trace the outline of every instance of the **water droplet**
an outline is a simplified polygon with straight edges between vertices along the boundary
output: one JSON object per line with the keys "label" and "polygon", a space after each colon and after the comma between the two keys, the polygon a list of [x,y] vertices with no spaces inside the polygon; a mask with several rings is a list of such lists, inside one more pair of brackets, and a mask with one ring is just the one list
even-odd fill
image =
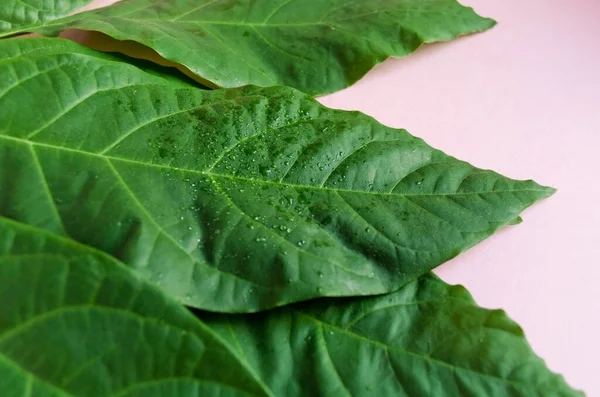
{"label": "water droplet", "polygon": [[324,273],[320,271],[317,273],[320,278],[323,278],[324,277]]}
{"label": "water droplet", "polygon": [[305,240],[301,240],[296,244],[299,246],[303,246],[306,242]]}

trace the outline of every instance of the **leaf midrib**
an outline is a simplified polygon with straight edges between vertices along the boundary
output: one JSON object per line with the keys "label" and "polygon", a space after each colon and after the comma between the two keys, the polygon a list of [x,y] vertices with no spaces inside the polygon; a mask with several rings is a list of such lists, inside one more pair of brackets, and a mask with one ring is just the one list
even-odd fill
{"label": "leaf midrib", "polygon": [[[371,339],[361,334],[353,332],[350,330],[342,328],[336,325],[322,320],[307,313],[294,309],[291,311],[298,316],[303,317],[316,324],[318,327],[323,328],[327,327],[337,332],[344,334],[356,339],[362,340],[375,345],[387,351],[393,351],[401,354],[408,355],[436,364],[456,370],[462,371],[488,378],[516,387],[533,387],[531,384],[505,379],[495,375],[476,371],[476,370],[468,368],[456,366],[436,358],[408,350],[395,346],[389,346],[377,340]],[[419,302],[415,302],[417,305]]]}
{"label": "leaf midrib", "polygon": [[[405,12],[418,12],[442,15],[456,17],[460,17],[460,14],[450,13],[445,12],[435,9],[425,9],[411,8],[407,7],[403,4],[393,4],[387,7],[341,19],[326,19],[331,13],[348,5],[348,3],[329,12],[323,17],[317,21],[290,23],[268,23],[268,21],[274,13],[268,16],[267,19],[261,22],[254,22],[234,21],[234,22],[215,20],[181,20],[182,17],[197,11],[199,9],[194,9],[168,19],[136,18],[135,20],[126,16],[135,16],[136,12],[142,11],[146,8],[140,8],[120,14],[112,15],[111,14],[105,15],[93,15],[94,17],[99,16],[99,19],[110,19],[112,18],[133,21],[138,23],[143,22],[180,23],[192,23],[200,25],[216,25],[237,26],[260,27],[294,27],[319,26],[338,27],[333,23],[341,23],[375,15],[386,13],[390,10],[399,9]],[[80,19],[85,21],[85,18]]]}
{"label": "leaf midrib", "polygon": [[16,141],[25,144],[76,153],[82,155],[117,161],[149,167],[157,168],[175,172],[186,172],[211,177],[230,179],[236,181],[267,184],[277,186],[282,186],[294,188],[357,194],[363,194],[379,196],[408,197],[444,197],[465,196],[486,194],[501,193],[530,192],[548,192],[549,188],[535,189],[531,188],[523,189],[512,189],[481,191],[446,193],[408,193],[376,192],[360,190],[355,190],[298,184],[291,183],[280,181],[244,177],[236,175],[223,174],[209,171],[175,167],[162,164],[156,164],[138,161],[125,158],[84,151],[76,149],[63,147],[46,143],[32,141],[12,136],[4,135],[0,135],[1,138],[11,141]]}
{"label": "leaf midrib", "polygon": [[[356,15],[348,18],[326,22],[324,18],[318,21],[295,23],[266,23],[267,21],[251,23],[239,21],[234,23],[225,21],[211,20],[181,20],[180,18],[197,10],[189,11],[179,16],[175,16],[171,19],[134,19],[126,17],[146,8],[145,7],[129,10],[123,14],[111,15],[106,15],[98,14],[93,9],[83,13],[51,20],[46,23],[45,22],[29,24],[26,26],[17,26],[15,30],[0,33],[0,37],[24,32],[37,29],[63,25],[74,21],[75,23],[87,20],[88,13],[97,19],[91,18],[92,21],[96,20],[119,19],[130,21],[135,23],[148,22],[175,23],[193,23],[199,25],[219,25],[239,27],[238,26],[273,28],[283,28],[323,26],[338,29],[343,29],[342,26],[335,25],[335,23],[341,23],[361,18],[367,16],[375,15],[401,5],[391,5],[380,10]],[[420,11],[450,16],[460,17],[460,14],[451,14],[437,10],[406,9],[404,6],[403,11]]]}

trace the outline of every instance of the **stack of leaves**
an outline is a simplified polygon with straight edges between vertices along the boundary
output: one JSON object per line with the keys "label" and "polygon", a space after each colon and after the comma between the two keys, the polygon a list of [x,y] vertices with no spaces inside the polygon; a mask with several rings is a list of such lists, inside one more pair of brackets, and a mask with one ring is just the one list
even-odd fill
{"label": "stack of leaves", "polygon": [[451,0],[168,0],[125,0],[113,6],[66,17],[90,0],[5,0],[0,12],[0,35],[9,36],[27,32],[55,35],[68,28],[99,31],[120,40],[138,41],[185,68],[214,90],[206,89],[180,73],[120,55],[102,53],[59,38],[13,38],[0,41],[0,299],[0,393],[9,396],[578,396],[532,352],[520,328],[503,313],[479,308],[465,289],[442,282],[429,271],[489,236],[503,226],[519,223],[522,210],[555,191],[530,181],[518,181],[473,166],[433,148],[406,131],[386,127],[364,114],[327,109],[311,97],[347,87],[388,56],[405,56],[425,42],[445,40],[491,27],[494,22]]}

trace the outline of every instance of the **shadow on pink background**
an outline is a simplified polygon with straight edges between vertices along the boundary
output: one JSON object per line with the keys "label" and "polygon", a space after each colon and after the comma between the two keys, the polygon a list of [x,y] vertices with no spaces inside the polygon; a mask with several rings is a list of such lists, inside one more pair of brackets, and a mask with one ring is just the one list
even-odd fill
{"label": "shadow on pink background", "polygon": [[361,110],[387,125],[405,128],[433,146],[482,168],[490,168],[514,178],[529,179],[560,189],[555,195],[525,212],[523,224],[507,229],[438,269],[436,273],[449,282],[466,285],[480,305],[491,308],[502,308],[522,326],[535,351],[546,360],[551,369],[564,375],[569,384],[593,396],[600,396],[599,358],[600,354],[600,158],[600,1],[518,0],[462,0],[463,4],[472,6],[482,15],[495,18],[499,23],[491,31],[463,38],[453,42],[426,46],[407,58],[386,61],[353,87],[321,99],[324,104],[336,108]]}

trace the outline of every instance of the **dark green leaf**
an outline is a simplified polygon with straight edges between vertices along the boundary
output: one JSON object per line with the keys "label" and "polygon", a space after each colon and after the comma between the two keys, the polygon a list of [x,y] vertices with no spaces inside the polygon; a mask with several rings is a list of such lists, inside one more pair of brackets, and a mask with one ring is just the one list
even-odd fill
{"label": "dark green leaf", "polygon": [[92,2],[94,0],[2,0],[0,7],[0,36],[9,35],[24,30],[30,29],[56,19],[64,17],[73,12]]}
{"label": "dark green leaf", "polygon": [[494,25],[494,21],[477,15],[471,8],[464,7],[453,0],[202,0],[127,0],[106,8],[76,15],[68,19],[54,22],[33,30],[47,34],[57,34],[63,29],[74,28],[102,32],[120,40],[133,40],[152,48],[166,59],[184,65],[194,73],[217,86],[229,88],[252,84],[260,86],[287,85],[312,94],[325,94],[345,88],[359,79],[370,69],[390,56],[399,57],[408,55],[424,43],[450,40],[460,35],[488,29]]}
{"label": "dark green leaf", "polygon": [[504,226],[515,222],[523,209],[554,191],[530,181],[515,181],[448,156],[402,130],[385,127],[361,113],[327,109],[310,97],[290,88],[256,88],[204,91],[174,80],[152,75],[114,58],[57,38],[0,41],[0,214],[70,237],[112,254],[190,306],[217,311],[254,311],[317,297],[378,294],[392,291],[472,246]]}
{"label": "dark green leaf", "polygon": [[169,299],[118,262],[104,254],[42,230],[14,222],[0,217],[0,358],[0,393],[3,397],[22,396],[83,396],[87,397],[104,396],[126,397],[141,396],[267,396],[269,392],[220,337],[193,316],[185,309]]}
{"label": "dark green leaf", "polygon": [[477,307],[465,289],[449,286],[432,275],[426,275],[390,295],[372,298],[318,301],[253,315],[222,315],[199,312],[200,321],[113,259],[95,250],[35,228],[0,218],[0,300],[5,303],[0,310],[0,395],[5,396],[140,396],[378,396],[577,396],[560,377],[551,373],[529,347],[519,327],[501,311],[490,311]]}
{"label": "dark green leaf", "polygon": [[582,396],[566,385],[562,377],[550,372],[543,361],[533,353],[520,328],[501,311],[490,311],[477,306],[467,291],[462,286],[450,286],[433,275],[426,275],[391,294],[374,298],[325,300],[252,315],[239,316],[198,313],[199,317],[237,348],[239,355],[244,357],[248,365],[255,369],[276,396],[411,396],[460,397],[502,396],[537,397]]}

